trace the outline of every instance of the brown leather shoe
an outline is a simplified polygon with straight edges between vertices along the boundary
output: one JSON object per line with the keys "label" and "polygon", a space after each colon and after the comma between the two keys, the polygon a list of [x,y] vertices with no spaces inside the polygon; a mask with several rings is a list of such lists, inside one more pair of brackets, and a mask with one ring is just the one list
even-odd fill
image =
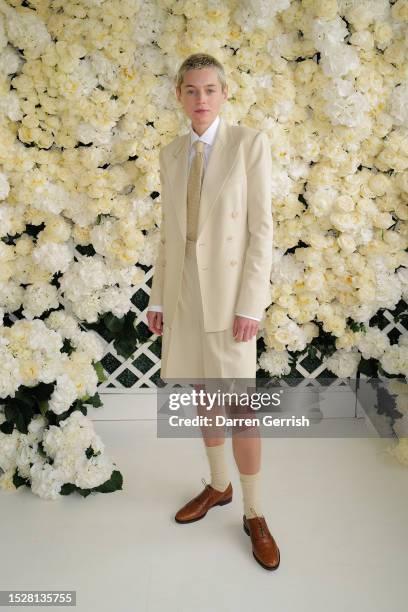
{"label": "brown leather shoe", "polygon": [[280,552],[276,543],[267,526],[265,518],[262,516],[258,516],[249,519],[243,514],[243,527],[245,532],[251,537],[253,554],[254,557],[259,564],[266,569],[271,570],[277,569],[280,563]]}
{"label": "brown leather shoe", "polygon": [[176,513],[175,518],[176,522],[181,523],[190,523],[202,519],[207,514],[208,510],[214,506],[219,505],[221,506],[230,503],[232,500],[232,486],[230,482],[225,491],[221,492],[215,489],[202,478],[202,481],[205,486],[204,490],[186,504]]}

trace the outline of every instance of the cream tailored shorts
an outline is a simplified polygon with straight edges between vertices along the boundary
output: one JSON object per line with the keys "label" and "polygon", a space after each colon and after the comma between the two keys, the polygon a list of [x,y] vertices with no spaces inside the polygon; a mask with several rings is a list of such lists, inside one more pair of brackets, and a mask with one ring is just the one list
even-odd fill
{"label": "cream tailored shorts", "polygon": [[200,289],[195,248],[196,242],[187,240],[186,245],[182,285],[174,320],[171,330],[166,324],[165,315],[163,324],[162,347],[161,378],[165,381],[172,379],[255,379],[256,373],[256,335],[248,341],[237,342],[234,338],[232,329],[233,320],[230,329],[214,332],[204,332],[202,299]]}

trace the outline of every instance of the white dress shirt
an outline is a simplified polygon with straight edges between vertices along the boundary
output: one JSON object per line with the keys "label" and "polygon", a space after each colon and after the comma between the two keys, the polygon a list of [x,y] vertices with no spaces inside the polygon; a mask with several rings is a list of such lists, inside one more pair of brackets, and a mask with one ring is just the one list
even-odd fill
{"label": "white dress shirt", "polygon": [[[200,140],[204,142],[204,172],[208,164],[208,161],[212,146],[217,130],[220,120],[219,114],[217,115],[213,122],[201,136],[198,135],[191,126],[190,131],[189,167],[190,168],[195,153],[195,149],[193,145],[196,140]],[[154,305],[149,307],[149,310],[158,312],[162,312],[162,306]],[[260,322],[260,319],[244,314],[235,313],[239,316],[246,317]]]}

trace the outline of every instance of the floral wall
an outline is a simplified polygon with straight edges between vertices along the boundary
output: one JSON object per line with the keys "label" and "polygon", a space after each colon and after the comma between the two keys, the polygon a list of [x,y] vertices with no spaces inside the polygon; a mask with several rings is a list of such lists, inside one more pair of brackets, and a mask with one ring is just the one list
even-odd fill
{"label": "floral wall", "polygon": [[[160,148],[190,127],[175,99],[173,78],[186,55],[203,50],[214,55],[225,65],[230,95],[221,112],[230,123],[242,123],[264,131],[269,137],[273,162],[272,200],[274,223],[271,301],[259,337],[258,372],[279,377],[293,375],[301,356],[317,361],[335,377],[353,377],[360,373],[393,378],[399,422],[407,424],[408,321],[408,0],[275,0],[177,1],[93,0],[0,0],[0,353],[0,398],[11,398],[21,389],[43,384],[52,385],[44,400],[55,415],[66,415],[73,403],[95,397],[96,388],[103,382],[107,344],[127,359],[137,351],[140,358],[154,340],[146,335],[144,299],[135,308],[137,292],[148,292],[159,240],[161,210],[158,157]],[[407,439],[400,435],[399,457],[408,462]],[[160,355],[157,351],[153,370],[158,374]]]}

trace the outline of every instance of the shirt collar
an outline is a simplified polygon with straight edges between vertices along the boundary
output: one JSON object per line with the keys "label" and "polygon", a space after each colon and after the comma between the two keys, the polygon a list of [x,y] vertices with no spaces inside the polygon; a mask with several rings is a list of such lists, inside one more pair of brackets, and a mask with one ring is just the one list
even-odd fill
{"label": "shirt collar", "polygon": [[218,114],[214,120],[203,134],[199,137],[191,125],[190,134],[190,145],[191,147],[196,140],[200,140],[212,146],[215,136],[220,121],[220,117]]}

